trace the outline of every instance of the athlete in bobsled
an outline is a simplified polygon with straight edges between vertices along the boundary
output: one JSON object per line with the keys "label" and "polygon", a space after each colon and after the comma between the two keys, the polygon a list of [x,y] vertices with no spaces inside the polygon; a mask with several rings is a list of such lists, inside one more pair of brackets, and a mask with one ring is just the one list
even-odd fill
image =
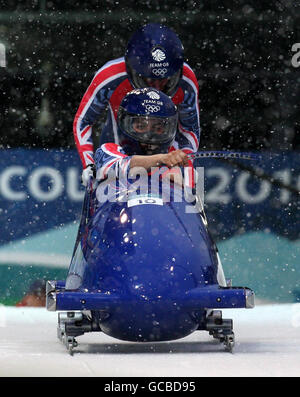
{"label": "athlete in bobsled", "polygon": [[171,97],[178,110],[178,121],[176,138],[173,143],[174,149],[180,149],[188,153],[198,151],[200,132],[198,85],[197,79],[192,69],[184,60],[184,52],[182,44],[177,35],[169,28],[160,24],[150,23],[137,30],[128,41],[125,56],[108,62],[97,71],[82,99],[74,119],[73,131],[77,149],[83,166],[82,181],[85,186],[93,175],[94,161],[94,147],[92,137],[94,125],[107,111],[107,117],[100,134],[100,146],[104,143],[112,142],[118,144],[117,121],[118,108],[125,95],[134,89],[148,87],[154,87]]}
{"label": "athlete in bobsled", "polygon": [[[194,184],[194,172],[192,161],[188,159],[187,153],[180,149],[175,150],[173,145],[176,135],[176,130],[178,119],[178,115],[177,108],[167,95],[153,88],[135,89],[127,94],[121,103],[118,114],[118,140],[119,144],[113,143],[104,143],[96,152],[95,157],[97,172],[97,179],[102,180],[106,178],[108,173],[113,170],[119,173],[121,172],[123,177],[129,178],[130,170],[136,167],[142,167],[148,170],[154,167],[158,170],[160,166],[166,166],[173,169],[171,174],[174,180],[174,175],[181,176],[183,175],[174,168],[180,166],[189,167],[189,171],[186,175],[186,184],[192,188]],[[171,175],[166,169],[163,175]],[[155,172],[155,168],[151,173]]]}
{"label": "athlete in bobsled", "polygon": [[66,281],[49,281],[47,285],[47,309],[68,312],[59,314],[58,337],[65,342],[70,352],[77,344],[75,337],[87,332],[100,331],[122,340],[141,342],[149,342],[172,340],[184,337],[197,330],[206,330],[215,338],[224,343],[227,350],[231,351],[234,345],[234,336],[231,319],[222,319],[221,308],[248,308],[254,306],[254,293],[247,287],[232,287],[226,283],[216,246],[210,236],[200,198],[194,194],[196,181],[190,178],[191,165],[187,153],[181,150],[173,150],[172,145],[176,135],[177,109],[171,99],[165,94],[153,88],[142,88],[128,93],[122,101],[118,113],[118,134],[119,144],[105,143],[96,152],[97,179],[89,182],[79,231]]}

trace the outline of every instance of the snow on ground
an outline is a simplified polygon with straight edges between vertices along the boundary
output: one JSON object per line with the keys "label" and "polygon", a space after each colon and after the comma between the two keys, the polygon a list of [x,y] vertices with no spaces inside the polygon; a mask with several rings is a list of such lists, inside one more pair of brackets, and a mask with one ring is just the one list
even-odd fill
{"label": "snow on ground", "polygon": [[30,308],[0,307],[0,377],[16,377],[78,377],[82,376],[119,377],[123,376],[132,377],[208,377],[212,376],[287,377],[300,375],[300,304],[283,304],[277,305],[259,305],[252,309],[223,310],[223,318],[233,318],[236,344],[233,354],[225,352],[222,344],[220,344],[204,331],[195,332],[187,337],[173,342],[149,343],[136,343],[120,341],[101,333],[86,334],[77,338],[79,344],[72,357],[68,354],[63,344],[56,337],[57,312],[48,312],[43,308]]}

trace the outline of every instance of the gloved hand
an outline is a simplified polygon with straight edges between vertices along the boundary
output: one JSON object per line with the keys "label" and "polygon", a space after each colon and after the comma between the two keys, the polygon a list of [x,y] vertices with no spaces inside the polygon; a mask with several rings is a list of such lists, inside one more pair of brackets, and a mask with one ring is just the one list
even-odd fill
{"label": "gloved hand", "polygon": [[81,179],[82,183],[85,187],[87,186],[90,179],[91,178],[95,178],[96,176],[96,171],[95,164],[90,164],[83,170]]}

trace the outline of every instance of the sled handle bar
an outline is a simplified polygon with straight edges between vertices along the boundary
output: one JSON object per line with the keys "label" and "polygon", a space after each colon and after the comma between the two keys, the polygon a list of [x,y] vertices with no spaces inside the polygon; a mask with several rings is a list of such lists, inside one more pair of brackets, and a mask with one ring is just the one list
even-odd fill
{"label": "sled handle bar", "polygon": [[187,155],[189,159],[208,158],[214,158],[233,159],[257,160],[261,159],[261,156],[257,154],[247,152],[243,152],[211,151],[199,151],[201,152],[196,152],[187,154]]}

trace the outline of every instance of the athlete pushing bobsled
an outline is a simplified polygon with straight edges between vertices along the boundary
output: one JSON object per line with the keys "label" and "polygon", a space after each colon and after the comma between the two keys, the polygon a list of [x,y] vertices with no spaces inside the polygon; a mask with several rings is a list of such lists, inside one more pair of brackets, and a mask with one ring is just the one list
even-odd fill
{"label": "athlete pushing bobsled", "polygon": [[83,166],[82,181],[85,187],[94,172],[94,149],[92,137],[93,124],[107,111],[107,118],[100,135],[100,144],[111,142],[118,144],[117,123],[117,115],[120,104],[125,95],[134,89],[149,87],[156,88],[172,98],[173,103],[177,106],[178,114],[178,123],[176,138],[173,142],[173,149],[180,149],[186,153],[196,152],[199,146],[200,132],[198,86],[197,78],[189,65],[184,62],[184,53],[182,43],[176,34],[170,29],[160,24],[150,23],[140,28],[133,34],[128,43],[125,56],[108,62],[97,71],[90,85],[84,94],[74,119],[73,131],[77,149]]}

